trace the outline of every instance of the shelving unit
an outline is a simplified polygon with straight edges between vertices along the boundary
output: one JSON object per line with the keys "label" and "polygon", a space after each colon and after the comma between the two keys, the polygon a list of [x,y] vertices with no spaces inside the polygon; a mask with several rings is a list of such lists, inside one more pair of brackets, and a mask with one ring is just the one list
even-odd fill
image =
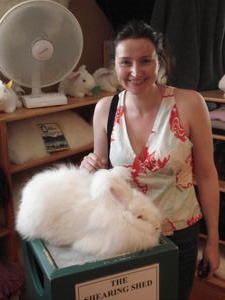
{"label": "shelving unit", "polygon": [[[220,300],[225,299],[225,280],[219,278],[215,276],[207,280],[201,279],[200,279],[196,276],[192,292],[191,299],[189,300],[197,300],[201,299],[208,300],[214,299],[212,300]],[[218,103],[223,104],[225,104],[225,98],[222,91],[218,90],[210,90],[212,91],[207,91],[201,92],[202,96],[204,97],[205,101]],[[225,135],[215,134],[213,134],[213,139],[223,141],[225,142]],[[225,181],[221,180],[219,181],[220,191],[220,192],[225,193]],[[220,240],[220,247],[224,247],[225,249],[225,241]],[[206,236],[202,234],[201,234],[199,239],[206,240]]]}
{"label": "shelving unit", "polygon": [[95,105],[100,98],[111,95],[108,93],[99,93],[97,96],[80,98],[69,98],[68,104],[60,106],[54,106],[42,108],[36,108],[32,109],[22,108],[17,109],[14,113],[0,113],[0,165],[6,176],[9,184],[10,194],[8,200],[4,208],[0,202],[0,208],[3,212],[5,223],[0,220],[0,249],[4,249],[4,253],[9,260],[16,261],[18,257],[16,238],[16,234],[14,228],[14,217],[13,198],[12,194],[13,188],[13,175],[23,171],[47,164],[83,152],[91,150],[94,144],[88,144],[78,148],[53,153],[47,156],[37,160],[30,161],[20,165],[12,164],[9,159],[8,150],[8,140],[7,127],[8,123],[31,118],[43,115],[46,115],[62,111],[71,110],[75,110],[82,107],[86,107]]}
{"label": "shelving unit", "polygon": [[[223,104],[225,104],[225,98],[222,91],[218,90],[213,90],[209,91],[205,91],[201,93],[205,100],[205,101],[209,102],[213,102]],[[215,134],[213,134],[213,139],[223,141],[225,141],[225,135]],[[220,184],[220,190],[221,192],[225,192],[225,181],[220,180],[219,182]]]}

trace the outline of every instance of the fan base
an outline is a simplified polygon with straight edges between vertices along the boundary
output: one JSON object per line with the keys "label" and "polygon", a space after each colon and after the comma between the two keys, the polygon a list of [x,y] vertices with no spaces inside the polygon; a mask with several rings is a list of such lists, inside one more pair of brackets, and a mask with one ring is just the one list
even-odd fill
{"label": "fan base", "polygon": [[67,98],[64,94],[56,93],[44,93],[46,94],[34,95],[27,95],[23,96],[23,103],[26,108],[31,108],[44,107],[51,106],[64,105],[68,103],[68,99]]}

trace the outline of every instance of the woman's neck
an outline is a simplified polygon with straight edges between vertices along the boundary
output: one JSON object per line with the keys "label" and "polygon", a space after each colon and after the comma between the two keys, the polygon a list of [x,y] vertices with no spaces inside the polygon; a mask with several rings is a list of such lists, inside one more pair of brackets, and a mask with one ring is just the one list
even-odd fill
{"label": "woman's neck", "polygon": [[129,110],[136,111],[136,113],[143,114],[156,109],[160,106],[162,99],[164,88],[163,86],[154,85],[149,89],[145,93],[137,95],[133,94],[128,91],[127,90],[126,95],[125,102],[126,106]]}

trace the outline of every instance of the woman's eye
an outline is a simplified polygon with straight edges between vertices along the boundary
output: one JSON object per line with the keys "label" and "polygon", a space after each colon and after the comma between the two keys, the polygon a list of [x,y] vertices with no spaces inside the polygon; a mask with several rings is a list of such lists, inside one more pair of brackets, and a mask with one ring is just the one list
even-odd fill
{"label": "woman's eye", "polygon": [[120,64],[122,66],[129,66],[131,64],[130,61],[124,60],[125,61],[121,61]]}
{"label": "woman's eye", "polygon": [[142,62],[142,64],[148,64],[152,62],[152,60],[150,59],[144,59],[140,62]]}

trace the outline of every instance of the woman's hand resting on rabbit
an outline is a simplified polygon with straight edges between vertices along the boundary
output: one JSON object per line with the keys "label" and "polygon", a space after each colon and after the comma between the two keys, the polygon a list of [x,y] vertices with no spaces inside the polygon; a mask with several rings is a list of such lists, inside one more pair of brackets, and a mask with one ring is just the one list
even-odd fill
{"label": "woman's hand resting on rabbit", "polygon": [[98,170],[99,169],[103,169],[107,167],[107,160],[105,158],[101,158],[94,153],[89,153],[86,157],[85,155],[80,165],[81,168],[85,168],[86,169],[90,172],[94,172]]}

